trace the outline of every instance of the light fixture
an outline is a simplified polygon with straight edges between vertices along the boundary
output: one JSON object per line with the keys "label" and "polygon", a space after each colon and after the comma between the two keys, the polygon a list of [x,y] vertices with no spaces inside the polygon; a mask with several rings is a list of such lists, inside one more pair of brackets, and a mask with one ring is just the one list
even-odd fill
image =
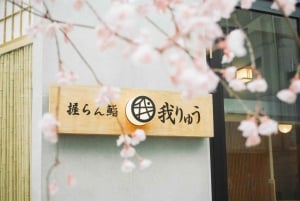
{"label": "light fixture", "polygon": [[236,73],[236,79],[242,80],[242,81],[246,83],[252,80],[253,78],[253,73],[251,67],[243,67],[239,69],[238,69]]}
{"label": "light fixture", "polygon": [[286,133],[284,134],[291,132],[291,131],[293,127],[293,125],[292,124],[284,123],[280,123],[279,125],[278,123],[278,128],[281,133]]}

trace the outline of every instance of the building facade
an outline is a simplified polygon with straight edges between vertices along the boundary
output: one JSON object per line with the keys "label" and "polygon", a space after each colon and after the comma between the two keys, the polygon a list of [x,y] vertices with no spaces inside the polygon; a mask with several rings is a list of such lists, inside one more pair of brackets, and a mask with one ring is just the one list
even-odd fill
{"label": "building facade", "polygon": [[[60,164],[48,179],[58,182],[59,190],[50,200],[87,200],[92,201],[101,200],[186,201],[276,201],[293,201],[300,200],[300,158],[299,101],[294,105],[287,105],[276,99],[276,93],[279,89],[286,88],[298,65],[298,50],[284,18],[276,11],[270,9],[271,1],[257,1],[249,11],[238,9],[234,12],[253,44],[257,66],[264,75],[270,84],[268,91],[261,97],[262,105],[267,114],[278,121],[283,128],[278,135],[263,139],[261,145],[253,148],[245,148],[245,142],[237,128],[240,121],[247,115],[221,86],[213,95],[214,119],[214,138],[149,137],[139,148],[139,153],[153,161],[153,165],[145,171],[136,171],[131,174],[125,174],[120,171],[122,160],[119,156],[120,147],[115,146],[117,136],[85,135],[59,135]],[[37,37],[33,40],[26,36],[26,29],[40,19],[32,13],[37,11],[30,7],[30,1],[22,1],[23,10],[6,0],[0,1],[0,68],[1,95],[0,100],[1,128],[0,143],[1,150],[0,201],[30,200],[34,201],[47,200],[47,175],[55,157],[56,146],[43,140],[38,125],[43,113],[49,111],[49,87],[55,80],[58,67],[58,60],[55,38]],[[100,53],[93,43],[96,39],[94,31],[83,28],[75,28],[70,35],[71,40],[75,43],[105,84],[125,88],[151,89],[172,91],[177,90],[169,80],[167,70],[161,69],[167,64],[162,60],[148,66],[140,66],[130,63],[119,54],[122,47]],[[66,66],[80,75],[79,85],[95,85],[92,74],[86,69],[85,64],[71,45],[60,45],[61,56]],[[61,19],[95,27],[98,20],[83,7],[84,18],[68,6],[69,2],[65,0],[50,7],[51,15]],[[253,79],[248,56],[232,61],[239,69],[236,75],[248,82]],[[221,52],[216,52],[206,60],[214,66],[221,68]],[[224,33],[228,33],[237,27],[231,20],[225,20],[221,22]],[[242,93],[241,97],[248,106],[254,107],[257,97]],[[290,18],[293,27],[298,33],[300,13],[298,9]],[[109,6],[106,2],[91,1],[98,11],[103,11]],[[159,15],[149,16],[162,27],[169,29],[167,22],[160,19]],[[73,175],[77,182],[75,188],[69,188],[66,182],[68,175]],[[64,41],[63,36],[59,36],[59,40]],[[161,37],[158,33],[153,39]],[[35,8],[43,10],[43,6]]]}

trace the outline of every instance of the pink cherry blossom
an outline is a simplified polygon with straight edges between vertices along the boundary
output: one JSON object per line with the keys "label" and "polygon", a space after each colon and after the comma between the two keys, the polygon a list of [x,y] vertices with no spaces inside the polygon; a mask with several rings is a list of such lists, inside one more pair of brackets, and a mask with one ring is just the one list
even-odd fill
{"label": "pink cherry blossom", "polygon": [[247,137],[245,145],[247,147],[252,147],[257,145],[261,143],[261,139],[259,135],[249,135],[251,136]]}
{"label": "pink cherry blossom", "polygon": [[229,83],[229,87],[233,89],[233,90],[237,92],[241,91],[246,90],[246,86],[244,82],[242,80],[236,79],[232,79],[234,80],[230,80]]}
{"label": "pink cherry blossom", "polygon": [[27,29],[27,34],[33,38],[34,38],[39,34],[44,32],[46,28],[46,21],[42,19],[42,20],[39,21],[35,24],[34,24]]}
{"label": "pink cherry blossom", "polygon": [[167,10],[171,4],[181,3],[183,1],[181,0],[153,0],[153,2],[155,6],[159,11],[163,11],[163,12]]}
{"label": "pink cherry blossom", "polygon": [[45,35],[49,37],[54,37],[56,33],[58,25],[56,25],[58,24],[54,22],[52,23],[51,23],[47,26],[45,31]]}
{"label": "pink cherry blossom", "polygon": [[200,52],[204,49],[208,49],[212,47],[216,39],[223,36],[223,34],[222,30],[218,24],[207,17],[200,16],[192,19],[189,21],[185,22],[184,21],[180,27],[182,33],[188,35],[189,35],[190,40],[189,41],[189,47],[196,50]]}
{"label": "pink cherry blossom", "polygon": [[219,81],[219,77],[213,72],[209,69],[206,71],[200,71],[194,68],[185,68],[181,74],[179,80],[180,85],[184,88],[183,90],[182,97],[187,99],[191,98],[196,95],[205,95],[212,92],[216,89],[217,86]]}
{"label": "pink cherry blossom", "polygon": [[134,43],[141,45],[146,45],[150,46],[150,45],[152,42],[152,38],[151,31],[149,29],[145,28],[141,28],[139,31],[138,35],[133,39],[134,41]]}
{"label": "pink cherry blossom", "polygon": [[77,75],[74,71],[70,71],[69,73],[68,80],[69,78],[69,82],[70,84],[74,84],[79,78],[78,73]]}
{"label": "pink cherry blossom", "polygon": [[277,96],[277,98],[284,102],[291,104],[295,103],[297,98],[297,97],[296,93],[292,91],[289,89],[284,89],[280,91],[279,91],[276,96]]}
{"label": "pink cherry blossom", "polygon": [[252,5],[252,3],[253,3],[257,0],[240,0],[241,6],[241,8],[246,9],[250,9]]}
{"label": "pink cherry blossom", "polygon": [[234,66],[230,66],[232,67],[228,67],[222,71],[222,75],[226,80],[228,82],[234,79],[236,75],[236,70],[238,69]]}
{"label": "pink cherry blossom", "polygon": [[258,131],[260,135],[266,136],[270,136],[272,134],[277,134],[278,130],[278,122],[275,121],[266,116],[260,118],[261,123],[258,128]]}
{"label": "pink cherry blossom", "polygon": [[196,57],[193,61],[194,64],[197,70],[202,71],[207,71],[209,70],[209,66],[207,64],[206,58],[200,57]]}
{"label": "pink cherry blossom", "polygon": [[98,50],[104,50],[115,45],[114,36],[113,32],[105,27],[101,25],[100,25],[95,28],[95,29],[98,39],[97,43],[96,43]]}
{"label": "pink cherry blossom", "polygon": [[237,29],[229,33],[226,38],[226,49],[229,53],[233,53],[236,57],[241,57],[245,56],[247,52],[244,46],[245,36],[243,32],[241,30]]}
{"label": "pink cherry blossom", "polygon": [[48,189],[51,195],[55,195],[58,191],[59,189],[56,181],[53,181],[49,184]]}
{"label": "pink cherry blossom", "polygon": [[67,176],[67,185],[70,187],[74,187],[76,185],[76,181],[74,177],[70,174]]}
{"label": "pink cherry blossom", "polygon": [[136,153],[135,149],[131,146],[129,145],[125,145],[121,151],[120,154],[122,158],[128,158],[133,157]]}
{"label": "pink cherry blossom", "polygon": [[146,140],[146,136],[145,131],[141,129],[138,129],[136,130],[132,133],[131,144],[135,146],[136,145],[140,143],[141,142]]}
{"label": "pink cherry blossom", "polygon": [[125,159],[121,167],[121,171],[125,173],[129,173],[133,171],[136,167],[134,163],[129,160]]}
{"label": "pink cherry blossom", "polygon": [[225,0],[214,0],[216,4],[215,3],[215,8],[219,9],[219,11],[222,17],[226,19],[229,19],[231,15],[231,14],[235,9],[236,4],[237,6],[238,0],[229,0],[231,1]]}
{"label": "pink cherry blossom", "polygon": [[148,159],[142,159],[140,162],[140,169],[142,170],[148,168],[152,163],[152,161]]}
{"label": "pink cherry blossom", "polygon": [[145,4],[137,5],[136,10],[136,12],[140,15],[144,17],[148,15],[149,14],[151,9],[151,5],[146,3]]}
{"label": "pink cherry blossom", "polygon": [[85,0],[73,0],[73,8],[76,10],[80,10],[83,6],[85,2]]}
{"label": "pink cherry blossom", "polygon": [[271,7],[273,9],[277,9],[278,11],[279,7],[280,6],[283,10],[284,14],[288,16],[296,10],[296,5],[297,1],[295,0],[278,0],[278,5],[276,1],[274,1]]}
{"label": "pink cherry blossom", "polygon": [[168,9],[170,2],[169,0],[153,0],[154,2],[154,4],[158,10],[162,11],[166,11]]}
{"label": "pink cherry blossom", "polygon": [[176,22],[180,24],[180,25],[184,25],[183,24],[185,20],[186,22],[190,20],[196,16],[198,12],[199,8],[197,5],[193,4],[179,4],[179,5],[175,7],[175,9],[174,13],[176,18]]}
{"label": "pink cherry blossom", "polygon": [[111,29],[115,31],[125,30],[125,31],[130,29],[134,26],[137,16],[136,9],[132,4],[126,3],[114,2],[110,8],[105,18]]}
{"label": "pink cherry blossom", "polygon": [[241,121],[240,126],[239,124],[238,130],[242,131],[242,135],[245,137],[248,137],[254,135],[258,135],[258,127],[256,121],[252,118],[249,119]]}
{"label": "pink cherry blossom", "polygon": [[43,116],[42,120],[40,122],[40,127],[44,135],[44,138],[48,141],[54,143],[56,143],[58,139],[57,132],[57,126],[59,126],[59,123],[53,115],[54,114],[49,113],[45,113]]}
{"label": "pink cherry blossom", "polygon": [[70,23],[63,23],[65,24],[61,24],[60,27],[64,33],[68,33],[72,31],[73,29],[73,25]]}
{"label": "pink cherry blossom", "polygon": [[106,86],[102,86],[99,91],[98,98],[97,97],[96,102],[99,106],[103,105],[107,105],[111,103],[113,101],[119,98],[120,96],[120,89],[115,87]]}
{"label": "pink cherry blossom", "polygon": [[300,79],[298,78],[294,79],[291,81],[291,83],[289,89],[295,93],[300,93]]}
{"label": "pink cherry blossom", "polygon": [[238,0],[229,0],[231,1],[225,0],[208,0],[210,1],[205,1],[202,7],[203,11],[207,16],[211,17],[211,19],[215,21],[219,21],[221,18],[225,18],[226,19],[230,18],[231,14],[234,10],[238,2]]}
{"label": "pink cherry blossom", "polygon": [[137,64],[148,64],[153,62],[157,59],[158,55],[158,52],[152,47],[148,45],[139,45],[135,50],[132,55],[131,59]]}
{"label": "pink cherry blossom", "polygon": [[267,90],[268,86],[266,81],[264,81],[266,80],[260,77],[257,78],[249,83],[247,84],[247,88],[250,92],[254,93],[255,92],[265,92]]}
{"label": "pink cherry blossom", "polygon": [[64,86],[65,86],[69,84],[69,80],[68,77],[63,69],[61,69],[57,74],[57,85],[58,83],[61,87]]}
{"label": "pink cherry blossom", "polygon": [[131,144],[131,138],[127,135],[120,135],[116,142],[117,144],[117,146],[119,146],[123,144],[124,143],[128,145]]}
{"label": "pink cherry blossom", "polygon": [[78,78],[77,74],[72,71],[68,73],[67,74],[63,68],[58,72],[57,77],[57,84],[58,84],[62,87],[68,85],[74,84],[78,79]]}

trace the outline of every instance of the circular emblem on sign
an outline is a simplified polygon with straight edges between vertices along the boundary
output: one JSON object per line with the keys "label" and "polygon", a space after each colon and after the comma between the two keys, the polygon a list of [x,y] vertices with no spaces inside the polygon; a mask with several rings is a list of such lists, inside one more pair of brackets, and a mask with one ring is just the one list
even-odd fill
{"label": "circular emblem on sign", "polygon": [[145,96],[139,96],[137,97],[132,99],[127,103],[126,108],[126,113],[128,120],[132,123],[136,125],[143,125],[148,122],[152,120],[155,115],[155,105],[154,103],[149,97]]}

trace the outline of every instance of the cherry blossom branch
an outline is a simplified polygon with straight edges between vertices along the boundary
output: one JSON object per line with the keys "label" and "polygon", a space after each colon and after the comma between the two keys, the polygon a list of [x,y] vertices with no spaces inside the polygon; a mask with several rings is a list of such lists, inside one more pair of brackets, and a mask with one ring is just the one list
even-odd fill
{"label": "cherry blossom branch", "polygon": [[[46,188],[47,196],[47,201],[51,201],[50,197],[50,193],[51,193],[49,188],[51,181],[50,179],[52,174],[54,171],[56,167],[60,165],[59,154],[60,156],[59,152],[60,154],[59,149],[59,145],[57,141],[56,145],[55,158],[54,162],[50,167],[47,173],[46,180],[46,184],[47,184]],[[60,96],[60,86],[58,89],[58,96],[59,94],[58,99]]]}
{"label": "cherry blossom branch", "polygon": [[[50,195],[51,191],[50,186],[51,182],[50,178],[54,171],[60,164],[59,155],[60,157],[59,143],[59,139],[56,143],[55,156],[53,164],[52,164],[48,170],[46,178],[46,183],[47,201],[49,201],[51,200]],[[62,67],[62,61],[61,57],[60,48],[58,40],[57,33],[55,33],[55,41],[57,54],[58,60],[58,67],[60,71]],[[51,19],[51,15],[47,6],[45,2],[43,2],[43,5],[46,11],[46,15],[50,17]],[[61,93],[61,89],[59,85],[57,92],[57,103],[59,103]],[[59,104],[57,104],[55,109],[55,113],[54,115],[58,120],[59,108]],[[56,126],[56,130],[58,131],[58,126]],[[57,138],[59,138],[58,136]]]}
{"label": "cherry blossom branch", "polygon": [[183,47],[171,37],[170,38],[169,34],[165,31],[159,26],[150,18],[147,16],[144,18],[159,31],[168,38],[168,40],[172,41],[172,43],[182,50],[193,60],[196,58],[189,52],[189,50],[184,47]]}
{"label": "cherry blossom branch", "polygon": [[[68,22],[66,21],[61,20],[52,18],[52,17],[50,18],[49,16],[35,8],[33,6],[29,7],[25,7],[22,5],[17,3],[17,2],[10,0],[7,1],[18,7],[36,16],[41,18],[48,19],[49,21],[58,23],[63,24],[68,24]],[[90,29],[94,29],[94,26],[82,24],[76,23],[72,23],[72,26],[84,28]],[[33,9],[34,11],[31,10]]]}
{"label": "cherry blossom branch", "polygon": [[59,69],[57,70],[61,71],[62,69],[62,62],[60,50],[60,47],[57,34],[56,32],[54,37],[55,37],[56,50],[57,48],[58,63],[59,64],[58,67]]}
{"label": "cherry blossom branch", "polygon": [[85,2],[88,7],[96,17],[100,23],[102,23],[105,27],[105,28],[115,35],[117,37],[123,40],[128,43],[132,44],[136,44],[133,40],[116,32],[111,29],[108,25],[101,17],[97,12],[93,6],[88,2],[90,1],[85,1]]}
{"label": "cherry blossom branch", "polygon": [[173,7],[172,9],[169,5],[168,8],[171,14],[173,23],[174,23],[176,33],[177,35],[180,31],[178,24],[177,24],[173,9]]}
{"label": "cherry blossom branch", "polygon": [[61,29],[59,30],[62,32],[77,54],[85,64],[89,70],[92,74],[97,83],[101,86],[103,86],[103,84],[98,77],[92,66],[91,66],[87,60],[83,55],[79,49],[71,39],[66,32],[65,32]]}

